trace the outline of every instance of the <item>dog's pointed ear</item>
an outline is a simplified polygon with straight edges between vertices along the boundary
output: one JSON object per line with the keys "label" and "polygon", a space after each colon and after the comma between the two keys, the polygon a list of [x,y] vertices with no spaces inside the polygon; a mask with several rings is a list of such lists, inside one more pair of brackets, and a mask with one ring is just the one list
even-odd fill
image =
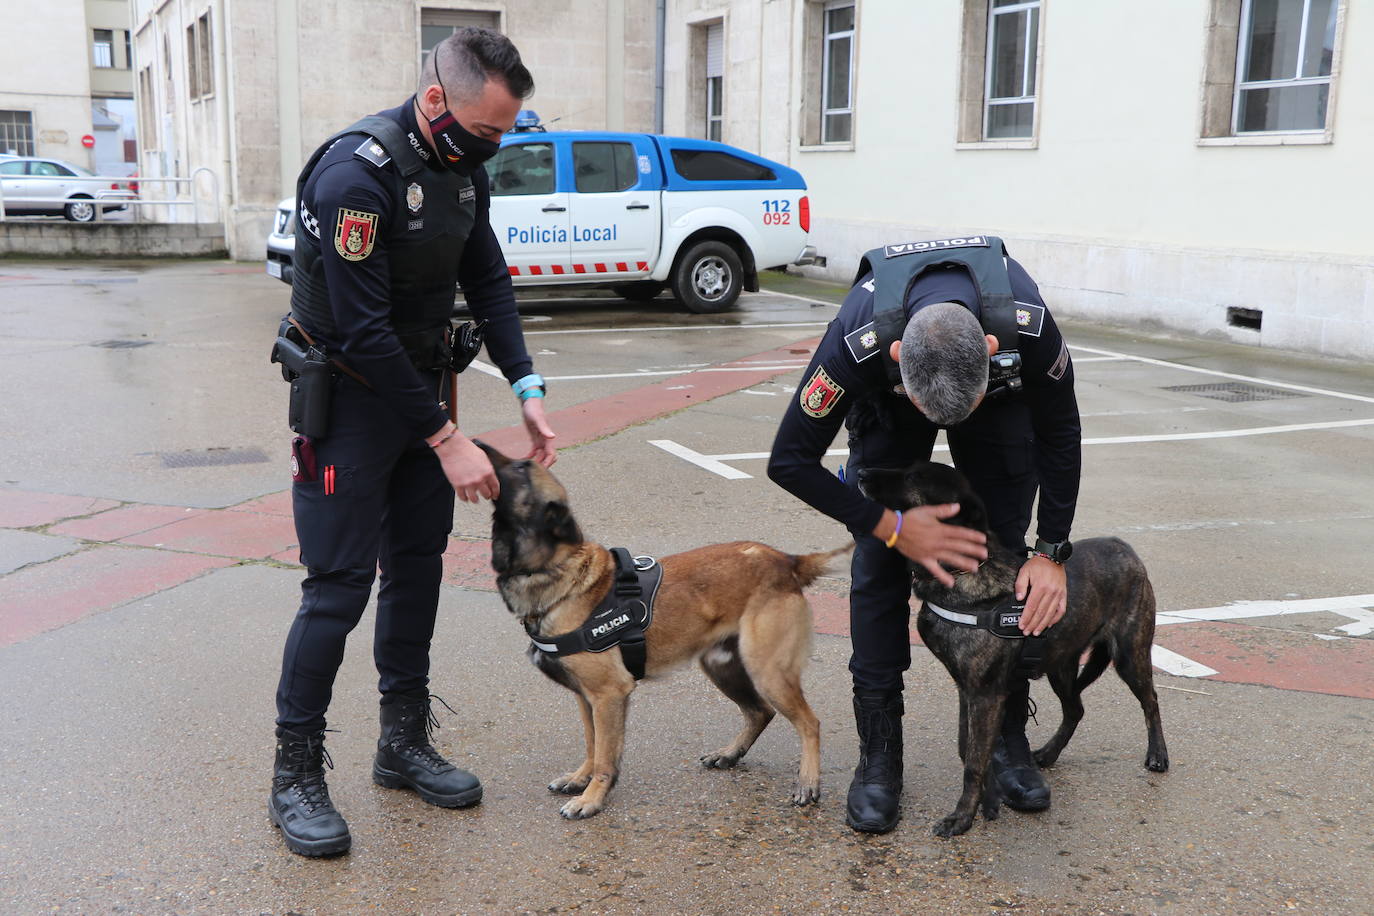
{"label": "dog's pointed ear", "polygon": [[552,500],[544,505],[544,529],[556,542],[571,543],[579,543],[583,540],[580,528],[573,516],[567,503],[560,500]]}
{"label": "dog's pointed ear", "polygon": [[499,470],[510,463],[510,459],[498,450],[479,439],[473,439],[473,443],[483,450],[487,455],[493,466],[493,470]]}

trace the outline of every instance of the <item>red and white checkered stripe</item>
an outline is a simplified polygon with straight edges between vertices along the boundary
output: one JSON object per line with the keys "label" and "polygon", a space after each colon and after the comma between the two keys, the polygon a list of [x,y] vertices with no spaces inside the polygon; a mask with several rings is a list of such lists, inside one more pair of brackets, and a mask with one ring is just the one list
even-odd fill
{"label": "red and white checkered stripe", "polygon": [[542,276],[575,274],[641,272],[648,270],[647,262],[638,261],[632,267],[629,262],[574,264],[568,266],[557,264],[547,266],[531,265],[524,268],[509,266],[510,276]]}

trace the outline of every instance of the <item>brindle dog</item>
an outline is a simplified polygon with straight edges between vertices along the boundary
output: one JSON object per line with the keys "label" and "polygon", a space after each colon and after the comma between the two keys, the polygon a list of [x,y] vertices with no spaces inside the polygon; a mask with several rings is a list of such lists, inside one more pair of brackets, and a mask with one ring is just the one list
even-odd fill
{"label": "brindle dog", "polygon": [[[968,831],[981,794],[984,819],[996,819],[1001,801],[996,782],[987,771],[1022,640],[1001,638],[986,630],[945,620],[927,609],[925,601],[963,612],[989,609],[1013,594],[1022,556],[1002,546],[988,528],[986,508],[961,472],[940,463],[918,462],[905,470],[867,469],[860,473],[861,488],[872,498],[895,510],[958,502],[960,513],[944,522],[987,532],[989,556],[976,573],[956,574],[954,587],[943,586],[922,567],[913,564],[912,589],[923,602],[917,621],[920,638],[948,670],[960,689],[959,749],[964,765],[963,791],[955,811],[935,824],[934,833],[947,837]],[[1169,763],[1152,673],[1151,648],[1155,626],[1156,599],[1143,562],[1128,544],[1117,538],[1095,538],[1077,542],[1067,563],[1068,605],[1064,618],[1043,633],[1047,639],[1042,670],[1062,704],[1063,719],[1055,735],[1033,755],[1041,767],[1053,766],[1084,714],[1080,694],[1111,662],[1141,704],[1147,722],[1148,744],[1144,765],[1152,771],[1166,771]],[[1079,661],[1088,650],[1091,654],[1080,672]]]}
{"label": "brindle dog", "polygon": [[[802,755],[792,803],[803,806],[819,800],[819,723],[801,689],[801,672],[811,644],[812,613],[802,590],[852,547],[794,557],[757,542],[736,542],[709,546],[661,558],[662,578],[646,638],[646,677],[653,678],[696,658],[709,679],[744,713],[744,727],[731,744],[699,758],[705,767],[732,768],[745,754],[779,710],[791,722],[801,739]],[[587,541],[570,510],[566,490],[548,470],[532,460],[513,460],[479,441],[493,463],[501,488],[493,512],[492,561],[501,598],[533,638],[559,637],[580,627],[612,586],[615,561],[606,547]],[[598,814],[618,776],[629,697],[637,683],[624,664],[619,649],[552,657],[531,646],[529,657],[542,672],[577,695],[587,751],[581,766],[549,783],[552,792],[577,796],[562,806],[561,815],[572,820]]]}

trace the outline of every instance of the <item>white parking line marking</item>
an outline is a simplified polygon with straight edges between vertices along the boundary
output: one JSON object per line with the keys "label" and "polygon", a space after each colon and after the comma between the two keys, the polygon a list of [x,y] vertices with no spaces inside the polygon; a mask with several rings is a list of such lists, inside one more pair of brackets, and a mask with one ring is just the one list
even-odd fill
{"label": "white parking line marking", "polygon": [[747,478],[751,476],[722,463],[713,460],[691,449],[669,440],[651,440],[650,444],[656,446],[689,462],[728,479],[734,479]]}
{"label": "white parking line marking", "polygon": [[1162,367],[1248,382],[1266,386],[1374,404],[1374,397],[1359,395],[1327,389],[1313,387],[1209,369],[1151,358],[1088,347],[1074,347],[1083,351]]}
{"label": "white parking line marking", "polygon": [[1155,645],[1151,649],[1152,662],[1154,666],[1172,675],[1184,677],[1205,677],[1218,674],[1216,670],[1187,658],[1163,647]]}
{"label": "white parking line marking", "polygon": [[524,331],[523,336],[528,337],[544,335],[620,334],[633,333],[679,331],[728,331],[732,330],[813,327],[825,327],[829,322],[824,321],[791,322],[720,325],[666,326],[642,327],[638,328],[618,327],[571,329],[559,329],[535,331]]}
{"label": "white parking line marking", "polygon": [[1336,628],[1350,635],[1364,635],[1374,631],[1374,615],[1368,610],[1374,607],[1374,593],[1309,599],[1241,601],[1223,606],[1186,610],[1159,612],[1156,622],[1160,625],[1198,622],[1221,621],[1324,612],[1348,618],[1356,622]]}
{"label": "white parking line marking", "polygon": [[[1240,429],[1202,432],[1152,435],[1087,438],[1082,440],[1082,446],[1201,440],[1266,435],[1298,431],[1324,430],[1368,426],[1374,426],[1374,418],[1367,419]],[[711,455],[699,455],[707,462],[715,465],[725,461],[741,461],[767,459],[771,452],[749,452],[742,453]],[[831,449],[826,455],[848,455],[848,449]],[[752,475],[735,473],[729,479],[747,479]],[[936,446],[935,451],[947,450],[947,446]],[[662,443],[670,440],[655,440]]]}
{"label": "white parking line marking", "polygon": [[760,290],[761,294],[791,299],[808,303],[813,305],[830,307],[839,309],[840,304],[827,302],[819,299],[769,290]]}

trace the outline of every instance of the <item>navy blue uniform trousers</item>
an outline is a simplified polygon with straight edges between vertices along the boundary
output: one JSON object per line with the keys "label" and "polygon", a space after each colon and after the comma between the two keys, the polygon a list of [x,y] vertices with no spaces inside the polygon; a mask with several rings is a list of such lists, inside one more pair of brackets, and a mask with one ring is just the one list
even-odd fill
{"label": "navy blue uniform trousers", "polygon": [[[342,660],[347,637],[362,618],[379,565],[380,573],[373,651],[381,693],[427,689],[430,645],[435,625],[444,551],[452,528],[454,493],[435,455],[378,395],[347,377],[335,379],[328,435],[314,442],[315,479],[293,481],[293,513],[306,577],[302,583],[302,600],[286,641],[277,698],[278,725],[300,731],[323,728],[335,676]],[[441,372],[421,373],[439,391]],[[332,466],[332,484],[325,470]]]}
{"label": "navy blue uniform trousers", "polygon": [[[1016,399],[983,404],[967,420],[945,431],[953,460],[986,504],[993,533],[1005,545],[1017,550],[1024,545],[1037,486],[1034,457],[1034,439],[1029,408]],[[852,583],[850,601],[852,654],[850,665],[855,691],[889,691],[903,688],[902,673],[910,667],[910,576],[907,558],[866,533],[857,537],[851,568]],[[902,468],[931,456],[938,428],[913,409],[899,408],[891,423],[883,424],[871,419],[860,431],[850,430],[846,483],[856,489],[862,468]]]}

